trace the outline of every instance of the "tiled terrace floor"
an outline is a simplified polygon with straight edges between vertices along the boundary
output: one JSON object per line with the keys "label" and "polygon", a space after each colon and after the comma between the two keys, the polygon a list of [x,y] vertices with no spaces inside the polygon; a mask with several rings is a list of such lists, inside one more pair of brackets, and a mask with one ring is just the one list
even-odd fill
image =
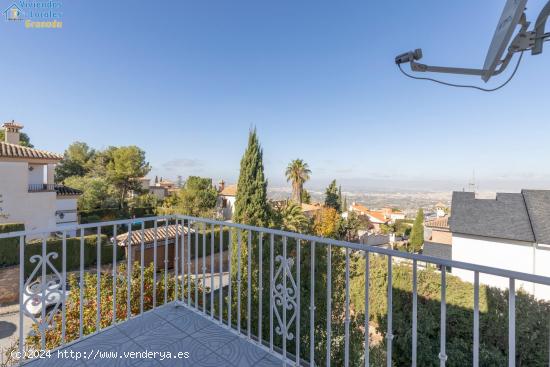
{"label": "tiled terrace floor", "polygon": [[[79,360],[59,358],[57,352],[53,352],[51,358],[33,361],[26,365],[32,367],[45,366],[74,367],[118,366],[155,367],[189,366],[198,367],[243,367],[254,366],[260,367],[283,366],[282,361],[266,352],[256,345],[220,326],[216,323],[184,307],[177,307],[173,304],[168,304],[128,321],[72,345],[62,350],[77,352],[87,355]],[[170,352],[173,357],[180,352],[189,352],[189,358],[175,358],[169,359],[153,358],[141,359],[124,357],[123,352]],[[118,355],[111,354],[111,358],[94,358],[89,354],[95,354],[98,350],[102,352],[116,352]]]}

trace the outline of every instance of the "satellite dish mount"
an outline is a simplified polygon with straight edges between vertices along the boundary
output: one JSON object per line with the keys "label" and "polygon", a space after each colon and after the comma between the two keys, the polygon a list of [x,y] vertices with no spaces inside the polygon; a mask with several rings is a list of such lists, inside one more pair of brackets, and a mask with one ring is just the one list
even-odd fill
{"label": "satellite dish mount", "polygon": [[[550,12],[550,0],[540,12],[533,30],[529,31],[530,22],[528,22],[524,12],[527,0],[507,0],[498,25],[489,48],[483,68],[479,69],[427,65],[417,62],[423,55],[421,49],[407,52],[396,57],[394,62],[399,66],[404,63],[409,63],[412,70],[416,72],[429,72],[453,74],[480,76],[486,82],[492,77],[501,73],[506,69],[515,53],[531,50],[534,56],[542,53],[543,44],[546,38],[550,38],[550,33],[545,33],[545,25]],[[512,40],[514,32],[519,24],[521,28]]]}

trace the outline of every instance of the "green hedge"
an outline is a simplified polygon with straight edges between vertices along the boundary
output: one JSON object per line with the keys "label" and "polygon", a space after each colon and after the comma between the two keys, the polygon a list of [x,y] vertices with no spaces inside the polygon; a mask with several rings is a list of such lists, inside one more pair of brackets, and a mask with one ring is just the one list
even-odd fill
{"label": "green hedge", "polygon": [[[3,267],[15,265],[19,263],[19,237],[12,238],[8,238],[0,239],[0,267]],[[9,223],[5,224],[0,224],[0,233],[5,233],[21,231],[25,230],[24,224],[16,223]]]}
{"label": "green hedge", "polygon": [[153,216],[155,215],[155,208],[151,207],[135,207],[127,210],[116,208],[109,208],[99,209],[84,211],[79,211],[79,223],[83,224],[92,223],[121,220],[133,218],[133,217],[137,218]]}
{"label": "green hedge", "polygon": [[[67,271],[72,271],[80,269],[80,237],[66,238],[66,267]],[[84,236],[84,269],[97,264],[97,235]],[[28,276],[36,266],[36,263],[31,263],[30,260],[33,255],[41,255],[42,251],[42,240],[34,240],[26,244],[25,249],[25,275]],[[47,253],[56,252],[59,257],[49,259],[57,271],[62,272],[62,239],[47,239],[46,246]],[[110,264],[113,262],[113,247],[108,241],[108,237],[104,235],[100,235],[101,253],[101,265]],[[117,250],[117,260],[122,260],[124,257],[124,251]],[[46,272],[51,273],[49,266]]]}

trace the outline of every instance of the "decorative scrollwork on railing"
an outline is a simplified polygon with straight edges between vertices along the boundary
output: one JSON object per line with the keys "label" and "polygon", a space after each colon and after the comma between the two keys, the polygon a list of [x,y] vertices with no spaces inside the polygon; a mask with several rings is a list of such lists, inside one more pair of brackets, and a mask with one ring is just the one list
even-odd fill
{"label": "decorative scrollwork on railing", "polygon": [[294,265],[294,259],[281,256],[277,256],[275,261],[279,263],[273,279],[273,297],[274,301],[273,308],[278,324],[275,328],[275,330],[278,335],[284,335],[288,341],[294,339],[294,333],[290,331],[292,325],[296,319],[297,305],[296,301],[297,295],[297,286],[292,273],[292,268]]}
{"label": "decorative scrollwork on railing", "polygon": [[[24,298],[22,309],[24,314],[30,318],[34,323],[38,325],[38,330],[42,335],[49,329],[55,326],[54,317],[58,311],[60,306],[64,300],[65,296],[62,291],[62,286],[64,279],[52,263],[50,259],[57,259],[58,255],[55,251],[47,254],[44,259],[42,255],[34,255],[30,257],[30,264],[36,264],[30,275],[27,279],[23,290]],[[44,276],[48,272],[50,268],[52,274]]]}

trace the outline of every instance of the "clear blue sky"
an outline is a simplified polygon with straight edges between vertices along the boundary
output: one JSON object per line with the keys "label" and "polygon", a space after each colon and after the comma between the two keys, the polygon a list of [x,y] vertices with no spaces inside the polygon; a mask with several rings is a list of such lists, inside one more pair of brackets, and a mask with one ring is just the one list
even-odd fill
{"label": "clear blue sky", "polygon": [[[308,161],[319,186],[333,177],[348,182],[367,180],[420,181],[445,181],[455,188],[467,182],[474,168],[481,182],[503,181],[527,187],[550,183],[550,121],[548,117],[550,44],[542,56],[526,55],[516,78],[506,89],[490,94],[449,88],[403,78],[392,61],[396,54],[422,46],[426,63],[480,68],[505,0],[466,0],[457,2],[429,0],[395,1],[193,0],[156,2],[71,0],[63,2],[63,30],[29,30],[18,24],[0,21],[2,85],[0,92],[0,120],[19,120],[37,147],[62,152],[72,141],[81,140],[97,148],[134,144],[144,148],[156,174],[166,176],[197,174],[235,181],[249,126],[256,125],[263,145],[267,175],[273,184],[284,183],[284,168],[291,159],[299,157]],[[533,22],[544,1],[529,0],[528,16]],[[477,78],[441,77],[447,80],[482,84]],[[3,9],[12,2],[0,0]],[[498,84],[504,77],[490,83]]]}

